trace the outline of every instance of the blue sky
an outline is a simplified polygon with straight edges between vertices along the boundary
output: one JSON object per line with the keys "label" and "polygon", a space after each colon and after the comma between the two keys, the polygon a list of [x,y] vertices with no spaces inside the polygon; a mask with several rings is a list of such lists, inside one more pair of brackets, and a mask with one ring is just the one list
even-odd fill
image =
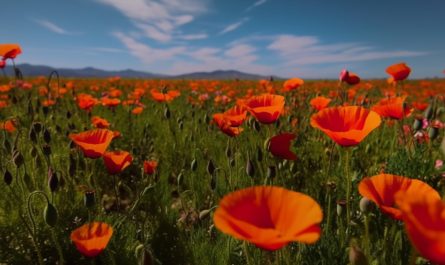
{"label": "blue sky", "polygon": [[54,0],[7,0],[2,5],[2,26],[0,30],[0,43],[21,43],[23,53],[16,62],[75,68],[90,66],[110,70],[133,69],[166,74],[179,74],[197,71],[208,71],[220,69],[232,69],[261,74],[288,77],[317,78],[336,78],[342,68],[347,68],[365,78],[385,77],[385,67],[391,64],[404,61],[413,68],[412,78],[440,76],[445,68],[445,1],[439,0],[370,0],[366,1],[346,0],[320,0],[308,1],[286,0],[75,0],[68,1]]}

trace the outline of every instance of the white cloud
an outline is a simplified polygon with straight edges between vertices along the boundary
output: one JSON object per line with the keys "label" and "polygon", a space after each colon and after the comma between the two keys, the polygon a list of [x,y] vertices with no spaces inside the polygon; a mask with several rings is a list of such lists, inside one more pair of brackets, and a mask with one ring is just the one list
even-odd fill
{"label": "white cloud", "polygon": [[[113,7],[131,20],[137,27],[141,29],[146,37],[159,42],[169,42],[175,39],[182,33],[178,30],[180,27],[193,21],[197,15],[201,14],[207,11],[207,0],[125,0],[96,0],[99,2]],[[178,38],[180,39],[187,40],[187,38]],[[203,38],[202,34],[200,37]]]}
{"label": "white cloud", "polygon": [[229,25],[224,28],[219,34],[222,35],[233,31],[237,29],[241,26],[250,19],[246,17],[237,22]]}
{"label": "white cloud", "polygon": [[70,32],[53,23],[48,20],[42,19],[35,19],[34,21],[40,25],[41,26],[55,33],[63,35],[70,35],[75,34],[77,33],[71,32]]}
{"label": "white cloud", "polygon": [[259,0],[257,1],[246,9],[246,12],[248,12],[255,8],[264,4],[269,0]]}
{"label": "white cloud", "polygon": [[226,57],[237,58],[250,55],[257,50],[256,49],[254,46],[246,44],[238,44],[240,45],[235,45],[226,51],[225,52]]}
{"label": "white cloud", "polygon": [[138,41],[130,36],[125,34],[121,32],[116,32],[112,34],[121,41],[128,49],[132,55],[136,57],[143,62],[147,64],[151,64],[155,62],[169,60],[180,54],[184,53],[186,51],[186,47],[179,46],[170,48],[162,49],[153,48],[145,44]]}
{"label": "white cloud", "polygon": [[205,33],[199,33],[197,34],[187,34],[178,36],[179,39],[186,40],[199,40],[208,38],[208,35]]}
{"label": "white cloud", "polygon": [[295,65],[309,65],[333,63],[366,61],[390,58],[418,56],[424,55],[424,52],[397,50],[393,51],[381,51],[377,50],[373,47],[356,43],[345,43],[323,44],[318,37],[311,36],[279,35],[266,48],[277,53],[282,57],[284,65],[290,66]]}

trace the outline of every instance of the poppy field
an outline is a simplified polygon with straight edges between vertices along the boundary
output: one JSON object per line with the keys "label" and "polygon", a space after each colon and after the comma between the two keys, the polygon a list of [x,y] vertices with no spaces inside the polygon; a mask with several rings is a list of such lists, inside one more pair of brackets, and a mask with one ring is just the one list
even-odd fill
{"label": "poppy field", "polygon": [[[310,264],[445,264],[445,203],[442,199],[445,191],[445,142],[444,138],[445,104],[445,79],[410,80],[411,67],[402,62],[387,67],[388,80],[363,80],[359,74],[339,69],[339,80],[303,80],[299,78],[284,80],[153,80],[114,78],[103,79],[61,78],[56,71],[41,77],[26,77],[15,67],[15,76],[2,76],[0,86],[0,174],[0,264]],[[20,45],[3,43],[0,47],[1,68],[17,59],[21,53]]]}

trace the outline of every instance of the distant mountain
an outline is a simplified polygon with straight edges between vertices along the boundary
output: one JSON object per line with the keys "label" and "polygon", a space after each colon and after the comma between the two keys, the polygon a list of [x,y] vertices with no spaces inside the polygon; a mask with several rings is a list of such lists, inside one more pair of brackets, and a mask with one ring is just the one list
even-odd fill
{"label": "distant mountain", "polygon": [[[20,64],[16,66],[21,70],[24,77],[35,76],[47,76],[56,69],[61,77],[86,78],[102,78],[118,76],[126,78],[163,79],[190,79],[229,80],[237,79],[242,80],[253,80],[268,79],[271,77],[258,75],[232,70],[220,70],[209,72],[198,72],[179,75],[174,76],[138,71],[130,69],[117,71],[110,71],[89,67],[79,69],[57,68],[42,65]],[[12,66],[7,66],[5,71],[9,74],[13,73]],[[277,79],[283,79],[281,78],[273,77]]]}

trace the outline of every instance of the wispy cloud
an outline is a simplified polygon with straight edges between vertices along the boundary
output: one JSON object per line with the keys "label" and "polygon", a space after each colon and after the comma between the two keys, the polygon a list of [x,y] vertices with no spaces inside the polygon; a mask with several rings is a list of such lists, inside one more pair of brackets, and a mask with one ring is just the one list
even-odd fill
{"label": "wispy cloud", "polygon": [[166,43],[178,38],[185,40],[181,35],[180,27],[193,21],[194,21],[196,16],[207,11],[207,7],[206,0],[134,0],[130,1],[114,0],[96,0],[99,2],[113,7],[131,20],[143,33],[148,38],[156,41]]}
{"label": "wispy cloud", "polygon": [[233,31],[237,29],[243,25],[243,24],[249,20],[249,19],[247,16],[239,21],[229,25],[224,28],[219,34],[222,35]]}
{"label": "wispy cloud", "polygon": [[80,34],[77,32],[71,32],[66,30],[59,26],[48,20],[42,19],[35,19],[33,20],[41,26],[51,31],[52,32],[63,35],[69,35]]}
{"label": "wispy cloud", "polygon": [[205,33],[200,33],[198,34],[187,34],[178,36],[179,39],[186,40],[200,40],[208,38],[208,35]]}
{"label": "wispy cloud", "polygon": [[248,12],[255,8],[264,4],[269,0],[259,0],[257,1],[246,9],[245,11]]}
{"label": "wispy cloud", "polygon": [[366,61],[393,58],[419,56],[428,54],[422,51],[413,51],[401,50],[383,51],[368,45],[364,45],[359,43],[343,43],[323,44],[318,37],[312,36],[278,35],[267,47],[268,50],[278,53],[283,60],[284,65],[292,66],[293,65],[311,65],[332,63],[351,62]]}

